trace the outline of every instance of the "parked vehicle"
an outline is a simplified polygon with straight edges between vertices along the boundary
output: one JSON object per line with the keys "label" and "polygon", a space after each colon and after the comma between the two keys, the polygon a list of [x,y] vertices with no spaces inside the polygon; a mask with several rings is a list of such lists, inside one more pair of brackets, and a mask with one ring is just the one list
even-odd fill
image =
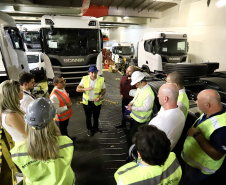
{"label": "parked vehicle", "polygon": [[25,49],[24,43],[21,35],[12,17],[5,13],[1,12],[0,13],[0,82],[1,82],[7,79],[11,79],[18,80],[19,74],[23,72],[23,71],[28,72],[29,72],[29,70]]}
{"label": "parked vehicle", "polygon": [[98,70],[99,70],[98,75],[102,75],[102,55],[103,41],[98,19],[89,17],[56,16],[50,16],[46,15],[41,18],[41,29],[40,31],[42,50],[45,55],[44,55],[46,67],[46,74],[48,79],[52,80],[55,75],[60,74],[66,79],[66,86],[74,88],[78,85],[82,77],[87,74],[88,69],[90,65],[96,65]]}
{"label": "parked vehicle", "polygon": [[46,73],[46,69],[44,61],[44,57],[42,53],[43,52],[26,52],[27,57],[28,61],[29,68],[31,73],[33,73],[38,79],[42,79],[44,78]]}
{"label": "parked vehicle", "polygon": [[166,63],[177,63],[186,62],[188,48],[187,35],[185,34],[176,33],[172,32],[150,32],[146,34],[145,34],[140,42],[138,42],[138,67],[142,68],[143,69],[147,72],[160,72],[164,71],[164,67]]}
{"label": "parked vehicle", "polygon": [[40,38],[40,34],[39,31],[28,31],[27,29],[23,31],[21,31],[21,36],[22,34],[25,43],[27,47],[28,51],[37,51],[41,50]]}
{"label": "parked vehicle", "polygon": [[111,48],[112,56],[112,61],[114,61],[116,65],[121,63],[125,57],[126,60],[130,60],[133,59],[135,54],[134,53],[134,47],[132,43],[120,42],[122,43],[113,43]]}

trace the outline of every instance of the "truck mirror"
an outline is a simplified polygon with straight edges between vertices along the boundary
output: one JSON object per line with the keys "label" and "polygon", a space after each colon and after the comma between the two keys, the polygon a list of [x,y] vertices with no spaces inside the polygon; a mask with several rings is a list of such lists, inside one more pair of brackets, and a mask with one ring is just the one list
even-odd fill
{"label": "truck mirror", "polygon": [[44,56],[42,52],[40,55],[41,62],[44,62]]}

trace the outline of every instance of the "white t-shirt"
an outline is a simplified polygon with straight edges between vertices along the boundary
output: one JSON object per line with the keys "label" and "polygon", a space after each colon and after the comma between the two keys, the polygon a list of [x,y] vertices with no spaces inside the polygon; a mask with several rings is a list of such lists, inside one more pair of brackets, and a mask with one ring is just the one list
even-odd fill
{"label": "white t-shirt", "polygon": [[[97,78],[94,80],[91,79],[89,75],[89,87],[93,87],[93,90],[90,90],[89,93],[89,101],[94,101],[94,89]],[[84,87],[83,78],[79,84],[80,86]],[[105,82],[103,82],[102,87],[102,89],[105,89],[106,87]]]}
{"label": "white t-shirt", "polygon": [[165,132],[171,143],[171,152],[173,148],[174,148],[178,141],[182,133],[185,123],[185,117],[182,111],[177,107],[178,108],[163,111],[159,111],[156,117],[155,117],[150,121],[149,125],[153,125],[157,127],[159,129]]}
{"label": "white t-shirt", "polygon": [[[57,110],[56,113],[59,114],[60,114],[68,109],[67,105],[66,105],[62,107],[60,107],[60,101],[56,95],[54,93],[50,98],[51,101],[53,105]],[[67,95],[65,91],[65,89],[59,89],[55,87],[53,88],[61,92],[62,92],[67,96],[70,94]]]}
{"label": "white t-shirt", "polygon": [[34,101],[34,98],[30,95],[31,93],[27,91],[24,90],[23,97],[22,101],[21,99],[20,101],[20,105],[21,111],[22,109],[25,113],[26,111],[26,110],[29,104],[33,101]]}
{"label": "white t-shirt", "polygon": [[5,130],[10,134],[14,142],[20,142],[24,140],[24,136],[18,131],[14,128],[10,126],[8,126],[5,122],[5,120],[7,113],[2,113],[2,125]]}

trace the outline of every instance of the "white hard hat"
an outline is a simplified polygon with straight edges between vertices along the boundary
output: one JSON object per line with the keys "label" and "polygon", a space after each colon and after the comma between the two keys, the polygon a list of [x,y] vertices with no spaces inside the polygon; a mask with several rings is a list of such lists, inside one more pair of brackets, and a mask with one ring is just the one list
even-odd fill
{"label": "white hard hat", "polygon": [[49,99],[45,98],[39,98],[30,103],[26,111],[25,118],[26,123],[30,125],[33,129],[39,130],[45,128],[47,124],[51,121],[52,121],[56,114],[56,110],[52,103]]}
{"label": "white hard hat", "polygon": [[131,77],[131,84],[132,86],[144,79],[145,77],[144,73],[143,73],[139,71],[135,71],[135,73],[134,71]]}

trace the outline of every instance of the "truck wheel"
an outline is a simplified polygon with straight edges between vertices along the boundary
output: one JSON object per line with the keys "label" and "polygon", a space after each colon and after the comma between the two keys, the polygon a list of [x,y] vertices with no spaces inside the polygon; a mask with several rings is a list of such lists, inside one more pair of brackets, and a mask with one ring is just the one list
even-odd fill
{"label": "truck wheel", "polygon": [[168,74],[172,72],[177,71],[183,75],[185,79],[186,78],[195,78],[205,76],[207,75],[208,66],[205,64],[199,64],[183,63],[176,63],[178,64],[172,63],[167,63],[165,66],[165,73]]}
{"label": "truck wheel", "polygon": [[211,74],[217,69],[219,69],[219,63],[215,62],[205,62],[207,63],[203,63],[201,64],[206,64],[208,67],[207,73],[210,74]]}

